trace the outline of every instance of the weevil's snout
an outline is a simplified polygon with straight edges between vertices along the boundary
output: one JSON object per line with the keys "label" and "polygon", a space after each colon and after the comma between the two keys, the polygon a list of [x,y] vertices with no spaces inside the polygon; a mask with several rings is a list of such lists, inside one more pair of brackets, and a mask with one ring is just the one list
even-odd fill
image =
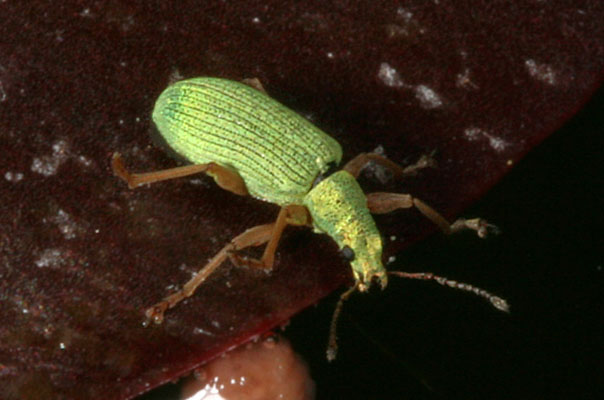
{"label": "weevil's snout", "polygon": [[388,276],[385,271],[376,272],[374,273],[360,274],[355,271],[354,270],[355,280],[359,282],[359,292],[366,292],[371,286],[375,282],[379,284],[383,290],[388,284]]}
{"label": "weevil's snout", "polygon": [[355,279],[359,284],[359,291],[365,291],[375,282],[379,283],[382,289],[386,287],[388,280],[387,274],[384,268],[381,260],[382,254],[382,247],[381,238],[377,236],[373,237],[362,238],[361,243],[357,243],[353,249],[355,253],[355,257],[351,262],[351,266],[353,270]]}
{"label": "weevil's snout", "polygon": [[353,269],[355,278],[355,280],[359,282],[358,291],[364,292],[368,290],[371,285],[375,282],[379,284],[382,289],[386,288],[388,281],[388,277],[386,271],[383,270],[381,271],[362,273],[358,273],[356,269]]}

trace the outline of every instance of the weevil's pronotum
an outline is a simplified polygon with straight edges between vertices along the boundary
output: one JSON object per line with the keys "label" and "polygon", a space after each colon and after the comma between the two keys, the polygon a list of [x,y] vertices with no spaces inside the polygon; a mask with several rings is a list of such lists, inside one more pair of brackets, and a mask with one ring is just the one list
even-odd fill
{"label": "weevil's pronotum", "polygon": [[[437,212],[420,200],[410,195],[380,192],[364,194],[356,179],[363,168],[370,162],[382,165],[398,176],[412,175],[430,163],[426,156],[417,163],[404,168],[377,154],[363,153],[354,158],[338,171],[334,169],[341,162],[342,151],[338,142],[305,119],[267,95],[257,80],[251,80],[246,84],[224,79],[204,77],[180,81],[168,87],[156,101],[152,118],[169,147],[192,164],[166,170],[132,175],[125,168],[118,153],[114,154],[112,162],[113,171],[133,188],[141,185],[203,172],[211,176],[220,187],[239,195],[247,195],[281,206],[276,222],[250,228],[232,240],[221,250],[181,289],[146,310],[147,318],[157,323],[162,322],[165,311],[189,296],[228,258],[235,264],[270,270],[274,263],[274,255],[283,230],[288,225],[306,225],[333,238],[352,267],[355,284],[342,295],[334,313],[328,348],[328,359],[335,359],[336,347],[335,325],[344,300],[357,290],[364,293],[375,280],[384,288],[388,283],[388,274],[382,263],[382,239],[370,213],[388,213],[397,209],[415,208],[441,228],[446,234],[465,229],[474,230],[483,238],[491,226],[481,219],[459,219],[450,224]],[[472,292],[487,299],[500,310],[507,311],[509,307],[504,300],[481,289],[428,273],[389,272],[390,274],[407,278],[433,280],[441,284]],[[267,243],[260,260],[245,257],[238,252],[249,246],[259,246]]]}

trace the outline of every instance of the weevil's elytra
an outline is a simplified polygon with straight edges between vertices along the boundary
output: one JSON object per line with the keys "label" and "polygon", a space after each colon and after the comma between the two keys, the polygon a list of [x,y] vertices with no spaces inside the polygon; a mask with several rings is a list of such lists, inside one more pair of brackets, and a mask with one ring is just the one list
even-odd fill
{"label": "weevil's elytra", "polygon": [[[184,80],[169,87],[159,96],[153,111],[153,120],[167,145],[192,164],[167,170],[133,175],[127,171],[118,153],[114,154],[112,165],[115,174],[127,182],[130,188],[146,184],[203,172],[211,176],[220,187],[239,195],[248,195],[282,206],[275,222],[250,228],[233,239],[176,292],[146,310],[147,318],[161,324],[165,312],[193,293],[228,257],[234,264],[270,270],[273,266],[275,253],[282,233],[287,225],[303,225],[330,236],[350,262],[356,284],[342,295],[334,313],[328,349],[328,359],[335,359],[336,347],[335,325],[343,302],[355,291],[366,291],[376,280],[383,289],[388,283],[388,274],[382,263],[382,240],[371,213],[387,213],[397,209],[415,208],[436,224],[447,234],[466,229],[475,230],[482,238],[492,226],[480,219],[459,219],[451,224],[425,203],[411,195],[381,192],[365,194],[355,179],[369,162],[375,162],[389,169],[398,177],[413,175],[420,169],[431,165],[430,159],[424,157],[415,164],[405,168],[377,154],[363,153],[349,161],[342,169],[336,172],[334,167],[341,163],[342,151],[337,141],[291,110],[268,96],[258,82],[252,87],[245,84],[224,79],[203,77]],[[433,280],[444,285],[472,292],[487,299],[500,310],[507,311],[509,307],[504,300],[481,289],[428,273],[391,272],[392,275],[414,279]],[[244,257],[239,250],[266,244],[262,258],[257,260]]]}
{"label": "weevil's elytra", "polygon": [[250,194],[257,198],[280,205],[301,204],[305,195],[310,189],[315,178],[328,170],[329,166],[340,162],[342,155],[341,147],[337,142],[299,115],[257,90],[245,84],[216,78],[196,78],[179,82],[166,89],[157,100],[153,114],[153,120],[169,146],[192,164],[214,162],[234,170],[242,177]]}

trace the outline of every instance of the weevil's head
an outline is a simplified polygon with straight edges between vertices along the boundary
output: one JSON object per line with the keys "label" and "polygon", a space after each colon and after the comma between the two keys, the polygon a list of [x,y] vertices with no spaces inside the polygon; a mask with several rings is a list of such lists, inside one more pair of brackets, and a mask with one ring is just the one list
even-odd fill
{"label": "weevil's head", "polygon": [[373,282],[378,282],[383,289],[387,284],[387,274],[384,268],[381,260],[382,254],[382,244],[380,234],[363,237],[361,240],[348,240],[345,237],[339,245],[345,244],[341,251],[344,257],[349,260],[355,279],[359,284],[358,291],[366,291]]}
{"label": "weevil's head", "polygon": [[319,182],[305,197],[304,205],[308,208],[312,218],[315,231],[328,234],[336,241],[344,257],[349,260],[360,291],[366,291],[375,279],[384,288],[387,284],[387,275],[382,263],[382,240],[374,221],[367,207],[366,197],[354,177],[345,171],[339,171]]}

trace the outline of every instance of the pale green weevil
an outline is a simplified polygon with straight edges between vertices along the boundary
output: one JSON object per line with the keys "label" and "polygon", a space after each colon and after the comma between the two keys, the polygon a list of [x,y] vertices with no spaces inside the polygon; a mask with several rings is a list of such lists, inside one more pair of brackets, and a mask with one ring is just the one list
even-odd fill
{"label": "pale green weevil", "polygon": [[[404,168],[377,154],[363,153],[348,162],[341,170],[334,172],[342,157],[342,150],[338,142],[305,119],[267,95],[257,79],[242,83],[219,78],[201,77],[181,81],[169,86],[156,101],[152,117],[162,137],[173,150],[192,164],[152,173],[132,174],[126,170],[118,153],[114,154],[112,165],[114,172],[133,188],[141,185],[203,172],[213,177],[219,186],[238,195],[247,195],[282,206],[275,222],[250,228],[235,238],[221,250],[180,290],[147,309],[145,313],[148,319],[161,324],[165,311],[189,296],[228,258],[235,264],[271,270],[274,262],[274,255],[283,230],[288,225],[306,225],[333,238],[352,267],[355,284],[341,296],[333,316],[327,356],[334,360],[337,348],[335,330],[337,318],[343,303],[355,290],[365,292],[375,279],[383,289],[387,284],[387,272],[382,263],[382,239],[370,213],[387,213],[397,209],[414,207],[435,223],[447,234],[467,228],[474,230],[483,238],[491,226],[480,219],[460,219],[450,224],[438,213],[418,199],[406,194],[382,193],[364,194],[356,179],[364,166],[371,162],[383,165],[399,176],[412,174],[429,163],[426,157],[414,165]],[[441,284],[472,292],[487,299],[500,310],[507,311],[509,307],[504,300],[476,287],[426,273],[389,272],[389,274],[409,278],[434,280]],[[239,249],[266,244],[261,260],[250,259],[238,254]]]}

